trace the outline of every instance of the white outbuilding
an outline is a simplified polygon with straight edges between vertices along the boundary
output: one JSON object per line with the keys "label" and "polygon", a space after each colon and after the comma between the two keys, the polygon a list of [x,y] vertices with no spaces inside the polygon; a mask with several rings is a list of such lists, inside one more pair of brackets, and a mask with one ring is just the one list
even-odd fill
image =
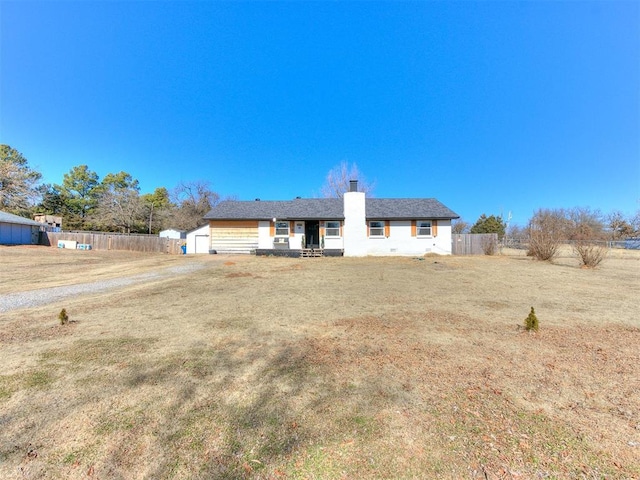
{"label": "white outbuilding", "polygon": [[209,253],[210,248],[210,233],[209,224],[204,225],[186,233],[186,254],[204,254]]}
{"label": "white outbuilding", "polygon": [[175,239],[179,240],[182,239],[186,239],[186,232],[183,230],[171,229],[167,229],[159,232],[159,237],[166,238]]}

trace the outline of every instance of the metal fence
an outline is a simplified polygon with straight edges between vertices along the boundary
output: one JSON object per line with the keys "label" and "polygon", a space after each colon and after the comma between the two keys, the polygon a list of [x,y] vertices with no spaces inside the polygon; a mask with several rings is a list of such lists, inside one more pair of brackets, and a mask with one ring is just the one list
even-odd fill
{"label": "metal fence", "polygon": [[[612,249],[625,249],[640,250],[640,238],[628,238],[630,239],[618,240],[589,240],[588,243]],[[517,249],[529,249],[529,239],[526,237],[504,237],[501,242],[501,247]],[[563,240],[561,244],[571,245],[575,244],[576,240]]]}
{"label": "metal fence", "polygon": [[81,245],[90,245],[90,249],[103,250],[118,250],[175,254],[182,254],[181,246],[185,243],[183,239],[173,239],[152,235],[130,234],[123,234],[103,232],[41,232],[41,244],[51,246],[57,246],[59,240],[66,240],[75,241]]}
{"label": "metal fence", "polygon": [[[589,240],[588,243],[610,249],[640,250],[640,238],[630,238],[622,240]],[[505,236],[500,242],[499,248],[504,248],[525,250],[529,249],[529,237],[509,237]],[[572,246],[578,242],[574,240],[563,240],[560,244],[567,246]],[[454,243],[454,248],[453,253],[456,254],[455,245],[456,241],[454,237],[475,236],[470,234],[464,235],[452,235]],[[460,254],[470,254],[465,252],[464,246],[460,246],[461,252]],[[466,239],[462,242],[472,242],[477,240]],[[472,249],[473,254],[477,253],[477,246]]]}
{"label": "metal fence", "polygon": [[627,249],[640,250],[640,238],[630,238],[625,240],[613,241],[608,242],[608,246],[611,248],[618,248]]}

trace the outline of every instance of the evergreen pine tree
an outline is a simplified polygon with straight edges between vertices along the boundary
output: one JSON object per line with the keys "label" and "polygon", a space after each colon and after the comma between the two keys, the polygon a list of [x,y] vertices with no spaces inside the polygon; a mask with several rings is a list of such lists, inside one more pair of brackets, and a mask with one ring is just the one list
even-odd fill
{"label": "evergreen pine tree", "polygon": [[525,329],[528,331],[538,331],[539,327],[539,323],[533,307],[531,307],[531,310],[529,314],[525,320]]}

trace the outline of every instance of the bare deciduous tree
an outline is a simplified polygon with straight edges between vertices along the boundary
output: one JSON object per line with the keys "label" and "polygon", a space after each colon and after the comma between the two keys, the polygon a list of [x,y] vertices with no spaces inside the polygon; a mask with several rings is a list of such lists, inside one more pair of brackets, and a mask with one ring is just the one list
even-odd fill
{"label": "bare deciduous tree", "polygon": [[97,224],[107,231],[119,230],[123,233],[129,233],[142,230],[144,219],[142,205],[139,194],[139,183],[129,174],[124,171],[117,174],[108,174],[102,181],[98,203],[94,213]]}
{"label": "bare deciduous tree", "polygon": [[171,200],[176,206],[173,212],[172,219],[173,224],[172,227],[187,230],[195,229],[203,224],[203,218],[209,211],[214,206],[219,202],[220,198],[218,194],[212,190],[209,182],[201,180],[197,181],[181,182],[175,187],[171,193]]}
{"label": "bare deciduous tree", "polygon": [[632,236],[634,233],[634,228],[632,225],[633,219],[627,220],[624,215],[620,210],[614,210],[606,216],[606,222],[612,240],[620,240]]}
{"label": "bare deciduous tree", "polygon": [[637,210],[634,216],[630,219],[630,223],[631,227],[633,230],[633,234],[638,235],[640,235],[640,209],[638,210]]}
{"label": "bare deciduous tree", "polygon": [[370,196],[373,194],[374,185],[368,182],[358,169],[355,163],[350,165],[346,162],[342,162],[341,164],[331,169],[328,173],[324,184],[321,189],[322,196],[326,198],[342,198],[344,194],[349,191],[351,180],[358,180],[358,190]]}
{"label": "bare deciduous tree", "polygon": [[463,234],[468,232],[470,228],[470,224],[461,218],[452,221],[452,234]]}
{"label": "bare deciduous tree", "polygon": [[597,210],[593,210],[588,207],[575,207],[566,211],[566,216],[568,228],[567,240],[595,240],[604,238],[604,228],[601,211]]}
{"label": "bare deciduous tree", "polygon": [[510,224],[508,228],[506,234],[508,238],[520,240],[526,236],[526,229],[517,224]]}

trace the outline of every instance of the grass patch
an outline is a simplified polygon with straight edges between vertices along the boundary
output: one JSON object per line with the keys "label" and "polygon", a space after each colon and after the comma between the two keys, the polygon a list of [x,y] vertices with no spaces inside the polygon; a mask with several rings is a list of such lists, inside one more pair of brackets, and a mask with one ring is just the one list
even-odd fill
{"label": "grass patch", "polygon": [[107,435],[119,431],[128,431],[133,429],[137,426],[144,424],[145,419],[143,411],[126,408],[127,409],[106,412],[97,419],[97,423],[95,427],[95,433],[99,435]]}
{"label": "grass patch", "polygon": [[122,359],[146,352],[150,348],[154,341],[152,338],[145,338],[121,337],[119,338],[109,338],[97,340],[79,340],[75,342],[69,347],[61,349],[53,349],[43,353],[41,358],[48,363],[58,363],[68,365],[72,367],[89,363],[99,363],[105,365],[116,363],[122,361]]}
{"label": "grass patch", "polygon": [[0,401],[1,401],[10,397],[11,395],[11,390],[10,390],[4,386],[0,386]]}
{"label": "grass patch", "polygon": [[36,370],[27,373],[24,378],[24,383],[27,388],[40,388],[40,389],[49,387],[54,381],[53,375],[51,371],[45,370]]}
{"label": "grass patch", "polygon": [[20,383],[21,375],[0,375],[0,401],[6,400],[10,398],[14,392],[20,388]]}

